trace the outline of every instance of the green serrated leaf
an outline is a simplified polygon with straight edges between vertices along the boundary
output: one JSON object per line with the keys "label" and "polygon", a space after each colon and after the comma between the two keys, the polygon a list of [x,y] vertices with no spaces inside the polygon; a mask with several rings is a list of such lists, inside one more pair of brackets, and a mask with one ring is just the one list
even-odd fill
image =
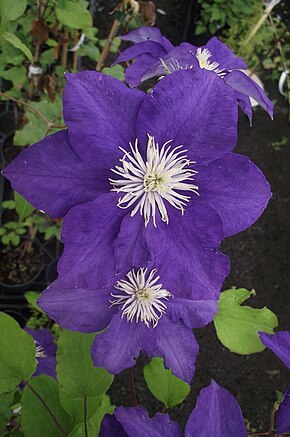
{"label": "green serrated leaf", "polygon": [[92,397],[97,397],[104,394],[110,386],[113,380],[113,375],[109,374],[105,369],[94,367],[91,356],[90,351],[95,335],[93,334],[86,334],[64,330],[60,335],[57,352],[57,372],[58,378],[63,390],[67,396],[73,399],[82,398],[85,396]]}
{"label": "green serrated leaf", "polygon": [[14,196],[16,208],[19,218],[19,220],[23,220],[27,217],[33,212],[35,208],[24,198],[18,193],[15,190],[14,192]]}
{"label": "green serrated leaf", "polygon": [[36,368],[36,364],[35,355],[36,351],[34,341],[32,337],[20,328],[19,324],[11,317],[0,311],[0,330],[1,334],[0,339],[0,392],[13,390],[22,380],[28,380],[34,372]]}
{"label": "green serrated leaf", "polygon": [[33,62],[33,56],[29,48],[24,44],[22,42],[17,36],[12,33],[8,32],[4,32],[1,36],[3,39],[11,44],[16,48],[22,51],[29,60],[32,64]]}
{"label": "green serrated leaf", "polygon": [[186,383],[174,375],[173,375],[171,370],[165,369],[163,362],[163,359],[156,357],[151,360],[150,364],[149,364],[144,367],[144,375],[146,383],[149,389],[154,396],[159,400],[165,404],[167,408],[171,408],[180,403],[187,397],[190,391],[190,386]]}
{"label": "green serrated leaf", "polygon": [[246,306],[240,306],[243,302],[256,292],[243,289],[230,289],[221,293],[218,312],[214,318],[214,323],[218,338],[224,346],[233,352],[240,354],[249,354],[263,351],[265,348],[261,342],[257,332],[265,332],[270,334],[274,333],[273,329],[278,326],[278,321],[276,315],[271,311],[265,307],[261,309],[256,309]]}
{"label": "green serrated leaf", "polygon": [[[22,400],[22,427],[24,431],[25,437],[34,437],[38,436],[53,437],[63,437],[63,434],[52,419],[43,405],[27,386],[24,389]],[[59,400],[59,390],[57,382],[52,378],[46,375],[41,375],[34,378],[29,382],[32,387],[42,399],[44,399],[46,404],[63,429],[68,435],[72,428],[72,421],[70,417],[62,407]]]}

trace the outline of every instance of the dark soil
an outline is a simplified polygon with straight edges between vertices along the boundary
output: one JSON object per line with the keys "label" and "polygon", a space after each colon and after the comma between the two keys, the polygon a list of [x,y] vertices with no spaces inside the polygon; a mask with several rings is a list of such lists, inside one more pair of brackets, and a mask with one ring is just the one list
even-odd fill
{"label": "dark soil", "polygon": [[27,240],[23,240],[19,246],[11,248],[10,246],[5,246],[1,244],[0,247],[1,262],[0,267],[0,281],[2,284],[13,285],[18,285],[25,284],[35,277],[41,269],[43,262],[43,255],[40,249],[37,247],[32,246],[30,250],[26,250]]}

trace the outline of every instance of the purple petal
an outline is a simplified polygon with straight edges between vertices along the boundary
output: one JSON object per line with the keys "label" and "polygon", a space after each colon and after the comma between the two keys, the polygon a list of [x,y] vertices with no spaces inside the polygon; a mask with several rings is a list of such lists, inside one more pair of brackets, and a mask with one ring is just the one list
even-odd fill
{"label": "purple petal", "polygon": [[66,284],[66,288],[71,287],[78,287],[88,289],[97,289],[114,283],[116,278],[115,271],[115,264],[113,250],[113,244],[118,234],[125,211],[117,207],[117,203],[118,195],[114,193],[109,193],[101,196],[94,201],[86,204],[75,207],[65,217],[62,234],[62,239],[65,245],[64,252],[59,261],[58,266],[59,278]]}
{"label": "purple petal", "polygon": [[177,297],[172,300],[169,300],[166,305],[168,317],[175,322],[181,318],[186,325],[191,328],[200,328],[205,326],[213,320],[215,314],[217,313],[218,307],[217,301],[211,300],[206,300],[196,301]]}
{"label": "purple petal", "polygon": [[106,414],[103,419],[101,423],[99,434],[99,437],[128,437],[127,433],[122,426],[117,420],[115,417],[109,414]]}
{"label": "purple petal", "polygon": [[[145,54],[138,57],[138,58],[135,62],[128,67],[126,68],[125,75],[126,83],[132,88],[140,85],[142,81],[142,78],[147,71],[148,71],[151,66],[156,64],[156,58],[155,58],[149,54]],[[158,64],[159,66],[160,62],[159,60]]]}
{"label": "purple petal", "polygon": [[184,215],[173,208],[169,210],[170,221],[168,225],[164,223],[158,217],[156,230],[151,223],[146,230],[147,243],[154,260],[154,265],[158,272],[164,287],[176,297],[180,297],[192,300],[217,300],[224,279],[229,273],[229,259],[221,253],[217,249],[223,237],[221,220],[214,210],[196,201],[191,201],[185,209]]}
{"label": "purple petal", "polygon": [[125,273],[129,271],[134,267],[138,268],[146,266],[150,260],[151,257],[146,243],[145,234],[144,218],[139,214],[132,217],[128,214],[123,219],[118,236],[114,243],[114,253],[116,265],[116,273],[124,272]]}
{"label": "purple petal", "polygon": [[252,112],[253,114],[251,102],[249,97],[244,94],[237,92],[237,94],[238,104],[242,111],[248,116],[250,124],[251,127],[252,125]]}
{"label": "purple petal", "polygon": [[273,104],[266,95],[262,88],[254,81],[244,73],[240,71],[233,71],[229,73],[224,77],[225,84],[226,83],[229,85],[235,90],[240,93],[244,94],[251,97],[259,103],[268,113],[273,120],[273,108],[274,108]]}
{"label": "purple petal", "polygon": [[154,331],[156,342],[156,348],[153,354],[146,353],[152,357],[158,356],[163,358],[166,367],[172,369],[172,372],[178,377],[190,384],[195,372],[195,363],[199,348],[191,329],[186,326],[180,321],[173,322],[165,315],[163,315]]}
{"label": "purple petal", "polygon": [[30,334],[39,345],[43,348],[45,353],[48,355],[56,355],[56,347],[57,349],[52,333],[47,329],[31,329],[25,326],[24,330]]}
{"label": "purple petal", "polygon": [[207,43],[203,48],[207,48],[213,56],[208,60],[211,62],[215,62],[219,63],[219,68],[228,70],[239,69],[246,69],[247,67],[246,63],[242,59],[238,57],[224,44],[217,38],[213,36]]}
{"label": "purple petal", "polygon": [[129,141],[134,141],[136,137],[135,132],[135,119],[145,96],[141,91],[128,89],[125,84],[116,79],[106,75],[92,71],[85,71],[77,74],[66,74],[67,82],[64,92],[63,104],[64,108],[64,118],[68,128],[68,132],[71,143],[77,154],[85,160],[89,165],[102,169],[108,169],[114,167],[122,155],[118,146],[126,147]]}
{"label": "purple petal", "polygon": [[159,29],[155,27],[152,27],[144,26],[142,27],[132,31],[127,34],[122,36],[121,39],[125,41],[130,41],[135,43],[139,43],[145,41],[152,41],[158,43],[162,46],[166,47],[167,48],[173,48],[172,44],[164,37],[162,35]]}
{"label": "purple petal", "polygon": [[274,334],[270,334],[259,332],[259,334],[261,341],[265,346],[273,351],[279,359],[283,362],[286,367],[290,370],[290,331],[281,331]]}
{"label": "purple petal", "polygon": [[219,386],[213,379],[211,383],[207,388],[202,389],[198,398],[197,403],[188,420],[185,430],[185,437],[207,437],[211,436],[218,437],[247,437],[247,432],[242,413],[239,405],[233,395],[223,388]]}
{"label": "purple petal", "polygon": [[137,135],[143,147],[147,144],[147,134],[154,136],[156,141],[161,145],[172,139],[172,146],[183,145],[185,149],[189,149],[189,159],[202,163],[221,156],[225,151],[230,151],[234,148],[237,137],[237,114],[236,95],[217,75],[211,72],[199,70],[180,70],[168,75],[162,79],[146,97],[137,119]]}
{"label": "purple petal", "polygon": [[145,54],[149,54],[153,57],[157,59],[161,57],[166,54],[166,52],[164,48],[159,43],[150,41],[144,41],[130,47],[123,51],[119,56],[114,63],[114,64],[119,63],[133,59]]}
{"label": "purple petal", "polygon": [[85,163],[74,151],[70,144],[67,132],[64,130],[47,137],[25,150],[3,171],[3,175],[10,180],[13,188],[23,196],[37,208],[43,210],[53,217],[61,217],[65,215],[69,209],[75,205],[89,201],[95,198],[104,191],[110,190],[108,181],[101,178],[97,171],[93,168]]}
{"label": "purple petal", "polygon": [[199,187],[200,198],[197,200],[210,206],[217,211],[221,218],[223,223],[223,230],[224,236],[230,236],[248,228],[259,218],[266,207],[271,196],[269,184],[263,174],[247,157],[240,155],[231,153],[227,153],[218,159],[204,165],[195,167],[198,172],[195,178],[196,183]]}
{"label": "purple petal", "polygon": [[157,413],[151,419],[148,415],[148,412],[144,408],[138,407],[127,408],[121,407],[116,407],[114,414],[119,422],[127,433],[128,437],[165,437],[182,437],[181,431],[177,423],[171,420],[168,414],[163,414]]}
{"label": "purple petal", "polygon": [[290,432],[290,384],[286,389],[283,395],[283,398],[276,413],[277,434],[281,434]]}
{"label": "purple petal", "polygon": [[37,368],[33,376],[37,376],[43,374],[50,376],[55,379],[57,379],[56,366],[56,356],[47,356],[43,358],[37,358],[38,364]]}
{"label": "purple petal", "polygon": [[98,290],[89,290],[76,287],[66,288],[56,280],[51,286],[44,290],[38,302],[38,304],[45,313],[62,327],[70,330],[88,333],[102,330],[110,323],[111,319],[116,311],[116,308],[110,308],[110,294],[114,286]]}
{"label": "purple petal", "polygon": [[102,367],[108,370],[110,373],[117,374],[126,369],[134,366],[136,358],[139,356],[141,349],[153,353],[155,346],[155,337],[153,328],[149,328],[142,322],[136,323],[135,321],[129,322],[124,317],[122,320],[120,313],[113,316],[111,323],[107,329],[102,334],[97,334],[92,347],[91,352],[95,367]]}

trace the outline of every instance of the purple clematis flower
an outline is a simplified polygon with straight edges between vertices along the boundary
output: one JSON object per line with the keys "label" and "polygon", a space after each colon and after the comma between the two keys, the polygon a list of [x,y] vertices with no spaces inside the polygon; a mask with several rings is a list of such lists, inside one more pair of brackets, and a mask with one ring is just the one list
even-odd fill
{"label": "purple clematis flower", "polygon": [[118,58],[115,63],[127,61],[134,58],[135,62],[127,68],[125,74],[126,80],[130,87],[138,86],[144,81],[155,76],[163,76],[174,71],[182,69],[191,69],[194,71],[198,68],[213,72],[235,90],[238,103],[241,108],[248,116],[251,123],[252,117],[252,109],[249,96],[259,103],[269,114],[273,119],[273,105],[260,86],[243,72],[241,70],[246,69],[247,65],[242,59],[234,55],[232,51],[224,44],[215,37],[211,38],[205,46],[200,47],[196,47],[188,43],[183,43],[179,46],[173,47],[166,38],[162,36],[158,28],[154,28],[142,27],[122,37],[123,40],[134,42],[134,45],[125,50]]}
{"label": "purple clematis flower", "polygon": [[[260,332],[259,335],[262,342],[265,346],[273,351],[280,360],[284,363],[286,367],[290,370],[290,331],[283,331],[273,334],[269,334]],[[276,413],[277,433],[278,434],[286,433],[290,432],[290,386],[288,386],[285,391],[282,400]]]}
{"label": "purple clematis flower", "polygon": [[[218,76],[197,69],[195,73],[180,71],[165,77],[149,94],[129,89],[116,79],[91,71],[68,75],[64,98],[64,118],[68,128],[48,137],[24,151],[4,170],[4,174],[11,182],[14,188],[35,206],[53,216],[66,216],[62,236],[65,247],[58,271],[76,286],[93,289],[108,286],[112,271],[125,274],[133,267],[144,267],[153,259],[166,288],[182,289],[185,296],[193,294],[196,299],[207,297],[218,298],[221,284],[228,271],[228,260],[217,251],[221,239],[245,229],[257,220],[266,206],[271,195],[268,184],[260,170],[245,157],[232,153],[237,138],[237,111],[235,94]],[[80,276],[85,277],[85,285],[77,283]]]}
{"label": "purple clematis flower", "polygon": [[36,352],[37,368],[33,376],[37,376],[41,374],[45,374],[52,377],[56,380],[56,345],[53,339],[51,332],[47,329],[38,329],[36,330],[28,328],[23,329],[32,336],[35,342],[36,348]]}
{"label": "purple clematis flower", "polygon": [[220,437],[247,437],[247,431],[240,407],[235,398],[226,390],[212,380],[210,386],[201,390],[195,409],[192,412],[187,422],[184,433],[180,429],[177,423],[171,420],[168,414],[162,414],[158,413],[150,419],[147,411],[140,407],[134,407],[130,408],[120,407],[115,408],[114,416],[106,415],[102,422],[100,430],[100,437],[161,437],[165,436],[170,437],[207,437],[211,436]]}

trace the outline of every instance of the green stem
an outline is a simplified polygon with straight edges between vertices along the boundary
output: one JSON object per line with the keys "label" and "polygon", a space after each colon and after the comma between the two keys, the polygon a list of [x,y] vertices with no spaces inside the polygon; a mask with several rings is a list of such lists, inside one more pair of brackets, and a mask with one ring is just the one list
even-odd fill
{"label": "green stem", "polygon": [[84,396],[84,425],[85,437],[88,437],[87,419],[87,398],[88,397]]}

